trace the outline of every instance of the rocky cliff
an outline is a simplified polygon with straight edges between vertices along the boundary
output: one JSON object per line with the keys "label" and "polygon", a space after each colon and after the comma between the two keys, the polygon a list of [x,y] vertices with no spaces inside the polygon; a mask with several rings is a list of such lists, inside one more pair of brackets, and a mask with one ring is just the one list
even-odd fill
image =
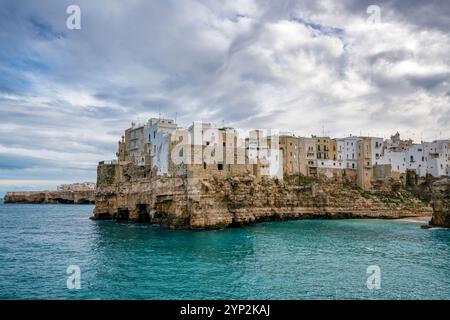
{"label": "rocky cliff", "polygon": [[450,178],[446,177],[435,178],[430,175],[424,178],[418,178],[414,172],[408,172],[407,179],[407,186],[412,192],[414,194],[425,201],[429,202],[433,209],[433,215],[429,225],[432,226],[437,226],[450,228]]}
{"label": "rocky cliff", "polygon": [[450,228],[450,178],[443,178],[432,183],[431,203],[433,208],[433,216],[429,224],[433,226],[438,226]]}
{"label": "rocky cliff", "polygon": [[50,191],[28,192],[9,192],[5,194],[4,201],[6,203],[31,203],[35,204],[39,203],[58,204],[94,204],[95,198],[95,190],[88,190],[86,191]]}
{"label": "rocky cliff", "polygon": [[[209,175],[202,177],[144,177],[134,174],[132,170],[124,174],[128,179],[114,182],[114,179],[107,179],[103,176],[98,180],[93,219],[110,219],[149,222],[173,228],[196,229],[223,228],[233,226],[240,226],[258,221],[325,218],[333,219],[342,218],[398,218],[431,215],[432,211],[430,206],[402,188],[396,183],[385,185],[377,191],[368,192],[357,188],[345,181],[333,181],[314,179],[294,180],[281,180],[266,178],[257,178],[251,175],[232,177],[226,177]],[[110,168],[100,168],[99,172],[109,171],[112,175],[115,170]]]}

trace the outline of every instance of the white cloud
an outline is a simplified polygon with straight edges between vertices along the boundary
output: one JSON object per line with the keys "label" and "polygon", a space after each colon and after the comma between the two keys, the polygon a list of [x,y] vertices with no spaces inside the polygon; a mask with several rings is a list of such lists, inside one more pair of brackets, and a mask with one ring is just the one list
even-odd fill
{"label": "white cloud", "polygon": [[[82,12],[82,29],[78,31],[65,30],[65,2],[50,2],[43,4],[11,2],[0,10],[13,12],[14,19],[7,20],[0,38],[3,48],[8,44],[9,55],[3,57],[0,68],[12,76],[7,81],[0,75],[0,150],[16,155],[55,161],[62,166],[85,169],[99,160],[112,157],[122,131],[131,120],[161,114],[177,118],[182,126],[199,119],[245,128],[278,128],[283,131],[295,130],[304,135],[321,134],[324,125],[326,133],[336,136],[363,132],[386,136],[398,130],[416,139],[434,139],[440,135],[450,137],[447,114],[450,110],[450,35],[447,29],[441,27],[446,11],[434,2],[426,10],[435,12],[427,20],[419,15],[420,7],[404,7],[397,1],[381,1],[382,21],[377,25],[367,25],[366,7],[357,1],[230,1],[135,1],[125,3],[117,1],[100,2],[80,1]],[[47,28],[41,28],[29,21],[31,16]]]}

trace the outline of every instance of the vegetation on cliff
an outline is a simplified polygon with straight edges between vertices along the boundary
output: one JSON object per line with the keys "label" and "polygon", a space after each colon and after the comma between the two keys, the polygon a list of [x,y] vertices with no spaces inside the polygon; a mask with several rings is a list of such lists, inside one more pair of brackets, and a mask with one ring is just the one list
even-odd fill
{"label": "vegetation on cliff", "polygon": [[337,178],[290,176],[281,180],[265,177],[257,177],[252,174],[236,176],[208,175],[189,177],[185,176],[167,177],[152,176],[148,170],[127,166],[123,168],[122,178],[98,183],[94,219],[109,219],[143,221],[154,223],[172,228],[196,229],[219,228],[244,225],[258,221],[316,218],[391,218],[414,217],[427,215],[431,216],[432,210],[428,204],[405,189],[399,181],[388,180],[377,185],[376,189],[367,192],[357,188],[348,175]]}

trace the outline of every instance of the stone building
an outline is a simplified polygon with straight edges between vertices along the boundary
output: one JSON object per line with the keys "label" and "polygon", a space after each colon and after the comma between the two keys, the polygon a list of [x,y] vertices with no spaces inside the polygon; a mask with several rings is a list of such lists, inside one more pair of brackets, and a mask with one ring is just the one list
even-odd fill
{"label": "stone building", "polygon": [[129,161],[138,165],[145,165],[148,160],[149,155],[148,152],[148,146],[146,146],[144,136],[145,138],[145,125],[140,123],[132,122],[131,127],[125,131],[125,140],[124,138],[126,156],[125,154],[125,161]]}
{"label": "stone building", "polygon": [[165,175],[169,174],[170,144],[171,134],[177,129],[177,125],[173,119],[155,118],[150,118],[145,127],[145,144],[149,153],[149,160],[145,163],[153,168],[156,168],[158,175]]}
{"label": "stone building", "polygon": [[305,156],[304,150],[301,151],[301,138],[293,135],[284,135],[279,136],[279,147],[282,155],[282,159],[283,173],[288,176],[291,175],[297,175],[300,173],[306,175],[305,170],[300,169],[305,164],[301,162],[300,158]]}
{"label": "stone building", "polygon": [[73,192],[78,191],[90,191],[95,190],[96,186],[96,184],[92,182],[80,182],[82,183],[62,184],[58,186],[57,187],[57,191],[69,191]]}
{"label": "stone building", "polygon": [[384,142],[384,148],[388,151],[397,152],[406,151],[413,143],[414,142],[410,139],[404,140],[401,139],[400,134],[398,131],[397,133]]}
{"label": "stone building", "polygon": [[[317,159],[317,144],[315,138],[303,138],[302,136],[300,143],[300,149],[303,150],[304,157],[302,155],[301,159],[301,163],[300,167],[301,169],[301,173],[308,176],[313,176],[317,175],[318,160]],[[304,163],[302,160],[304,159]]]}
{"label": "stone building", "polygon": [[371,189],[371,181],[373,177],[372,144],[372,137],[360,137],[357,144],[358,155],[357,160],[357,185],[361,188],[367,190]]}
{"label": "stone building", "polygon": [[[336,158],[336,144],[335,140],[334,140],[329,137],[318,137],[314,136],[312,137],[317,139],[317,159],[320,163],[321,160],[332,160]],[[333,151],[333,147],[334,145],[334,149]]]}
{"label": "stone building", "polygon": [[356,184],[364,189],[371,189],[374,180],[384,178],[388,175],[397,177],[413,169],[418,176],[432,175],[436,177],[445,175],[450,176],[449,167],[449,140],[440,140],[415,144],[410,140],[402,140],[398,133],[384,142],[382,138],[352,136],[334,139],[327,137],[298,137],[292,134],[273,134],[258,130],[249,131],[247,138],[239,137],[238,130],[228,127],[217,128],[210,123],[195,122],[186,129],[178,127],[173,119],[151,118],[146,124],[133,123],[119,142],[116,162],[123,164],[131,163],[152,171],[151,175],[165,176],[183,175],[200,177],[212,174],[226,176],[240,175],[267,176],[282,179],[286,176],[319,176],[338,177],[345,173],[347,177],[354,176]]}
{"label": "stone building", "polygon": [[118,151],[116,154],[117,157],[119,162],[123,162],[126,161],[127,157],[127,146],[124,139],[126,138],[123,135],[121,138],[121,141],[118,142]]}
{"label": "stone building", "polygon": [[318,161],[317,158],[317,139],[312,137],[311,138],[303,137],[297,137],[293,135],[284,134],[279,136],[279,144],[281,156],[282,156],[283,170],[284,175],[294,175],[313,176],[317,174]]}

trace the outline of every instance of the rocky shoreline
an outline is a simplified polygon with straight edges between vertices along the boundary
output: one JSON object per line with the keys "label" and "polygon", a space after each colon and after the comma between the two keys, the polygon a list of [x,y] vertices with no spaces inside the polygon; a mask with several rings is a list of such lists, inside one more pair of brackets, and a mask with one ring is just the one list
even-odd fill
{"label": "rocky shoreline", "polygon": [[412,179],[412,191],[419,197],[429,202],[433,209],[433,215],[431,221],[429,222],[429,226],[443,227],[450,228],[450,178],[442,177],[443,178],[433,179],[429,177],[419,184],[416,179]]}
{"label": "rocky shoreline", "polygon": [[84,190],[82,191],[47,191],[25,192],[7,192],[4,198],[4,203],[12,203],[35,204],[95,204],[95,190]]}
{"label": "rocky shoreline", "polygon": [[142,172],[136,174],[134,167],[123,168],[128,181],[121,179],[117,180],[116,170],[112,167],[100,168],[95,201],[96,205],[92,219],[100,220],[120,220],[152,223],[174,229],[213,229],[242,226],[261,221],[277,221],[299,219],[335,219],[368,218],[395,219],[414,217],[432,216],[433,209],[427,202],[407,191],[397,182],[387,183],[370,192],[358,188],[344,178],[336,180],[324,179],[309,179],[297,182],[262,177],[258,178],[252,175],[229,177],[220,176],[192,177],[183,176],[177,177],[143,177]]}

